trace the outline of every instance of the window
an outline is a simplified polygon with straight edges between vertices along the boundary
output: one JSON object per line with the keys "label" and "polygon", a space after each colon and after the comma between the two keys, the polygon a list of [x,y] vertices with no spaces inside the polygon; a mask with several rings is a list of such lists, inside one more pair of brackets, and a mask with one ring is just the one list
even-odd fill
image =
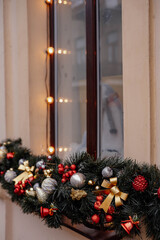
{"label": "window", "polygon": [[51,11],[50,29],[51,33],[51,44],[55,49],[55,53],[51,60],[51,92],[55,99],[53,108],[51,106],[51,144],[55,145],[56,153],[62,158],[74,152],[79,152],[87,150],[90,154],[106,156],[106,155],[123,154],[123,111],[122,100],[123,96],[122,87],[122,34],[121,11],[121,1],[117,0],[102,0],[98,1],[86,0],[74,0],[70,1],[59,1],[53,4]]}

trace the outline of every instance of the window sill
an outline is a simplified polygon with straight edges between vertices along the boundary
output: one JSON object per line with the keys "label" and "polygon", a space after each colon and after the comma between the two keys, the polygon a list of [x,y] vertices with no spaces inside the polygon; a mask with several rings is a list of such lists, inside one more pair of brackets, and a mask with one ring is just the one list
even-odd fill
{"label": "window sill", "polygon": [[72,225],[71,220],[65,217],[63,217],[63,226],[64,226],[76,232],[89,239],[94,240],[119,240],[121,239],[117,236],[116,235],[115,231],[102,231],[88,228],[85,226],[81,224],[76,224]]}

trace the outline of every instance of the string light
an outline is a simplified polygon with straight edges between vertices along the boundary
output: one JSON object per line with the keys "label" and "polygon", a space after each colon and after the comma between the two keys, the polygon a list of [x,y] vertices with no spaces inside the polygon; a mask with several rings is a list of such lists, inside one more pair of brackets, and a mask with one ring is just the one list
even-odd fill
{"label": "string light", "polygon": [[63,0],[65,1],[59,0],[58,0],[58,4],[71,5],[73,3],[71,1]]}
{"label": "string light", "polygon": [[47,53],[50,55],[52,55],[54,52],[54,48],[52,47],[48,47],[47,49]]}
{"label": "string light", "polygon": [[67,1],[65,0],[63,2],[64,5],[67,5]]}
{"label": "string light", "polygon": [[58,54],[62,54],[62,49],[58,49]]}
{"label": "string light", "polygon": [[54,98],[50,96],[49,97],[48,96],[46,100],[48,104],[52,104],[54,102]]}
{"label": "string light", "polygon": [[62,152],[63,150],[63,148],[61,146],[59,149],[59,152]]}
{"label": "string light", "polygon": [[58,0],[58,4],[62,4],[62,0]]}
{"label": "string light", "polygon": [[52,0],[46,0],[45,3],[48,4],[52,4]]}
{"label": "string light", "polygon": [[66,55],[67,54],[67,50],[63,50],[63,54]]}
{"label": "string light", "polygon": [[53,146],[49,146],[48,148],[48,152],[49,154],[53,154],[55,150]]}
{"label": "string light", "polygon": [[63,99],[61,97],[59,100],[59,103],[63,103]]}
{"label": "string light", "polygon": [[68,99],[64,99],[64,102],[67,103],[68,103],[69,100]]}

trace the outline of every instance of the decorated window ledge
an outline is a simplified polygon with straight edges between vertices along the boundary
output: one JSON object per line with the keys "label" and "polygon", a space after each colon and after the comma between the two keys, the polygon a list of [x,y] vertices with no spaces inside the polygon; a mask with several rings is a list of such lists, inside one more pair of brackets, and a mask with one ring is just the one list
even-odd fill
{"label": "decorated window ledge", "polygon": [[46,224],[50,227],[59,228],[63,223],[64,216],[71,220],[72,224],[82,224],[89,228],[103,231],[110,230],[114,230],[120,239],[128,235],[132,240],[135,235],[140,235],[142,222],[146,227],[146,235],[156,240],[160,239],[160,170],[155,166],[139,165],[134,161],[130,159],[123,159],[116,157],[112,157],[100,160],[96,160],[86,153],[77,154],[72,156],[63,162],[56,156],[34,156],[29,149],[22,147],[20,139],[14,141],[8,140],[1,143],[0,150],[0,181],[3,188],[7,190],[13,202],[16,202],[22,209],[24,213],[32,213],[44,219]]}

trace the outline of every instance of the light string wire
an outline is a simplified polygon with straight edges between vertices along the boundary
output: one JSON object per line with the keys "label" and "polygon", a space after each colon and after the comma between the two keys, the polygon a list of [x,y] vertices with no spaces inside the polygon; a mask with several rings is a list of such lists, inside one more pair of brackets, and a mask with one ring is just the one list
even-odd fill
{"label": "light string wire", "polygon": [[[49,59],[49,55],[46,51],[45,65],[46,69],[45,76],[45,82],[46,96],[46,100],[49,95],[49,89],[48,82],[49,84],[48,75],[49,75],[48,72],[49,64],[48,57]],[[49,143],[49,105],[47,102],[46,107],[46,150],[48,149]],[[46,5],[46,12],[47,10],[46,19],[46,23],[47,25],[46,24],[47,32],[47,50],[49,46],[49,7],[47,3]]]}

